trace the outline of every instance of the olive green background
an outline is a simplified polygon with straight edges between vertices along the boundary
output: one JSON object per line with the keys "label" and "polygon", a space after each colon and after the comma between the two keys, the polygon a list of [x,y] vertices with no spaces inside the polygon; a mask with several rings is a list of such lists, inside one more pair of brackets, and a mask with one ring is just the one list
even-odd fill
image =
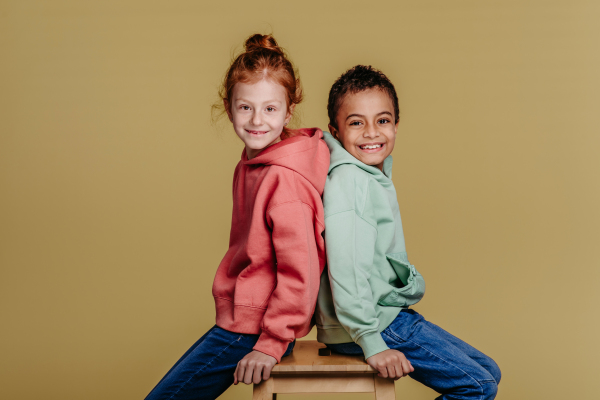
{"label": "olive green background", "polygon": [[[95,1],[56,0],[52,1],[0,0],[0,398],[5,399],[142,399],[186,349],[215,322],[211,286],[216,267],[228,245],[232,174],[243,148],[226,119],[211,125],[210,107],[232,56],[252,32],[273,33],[299,69],[306,95],[296,125],[327,127],[326,101],[329,87],[344,70],[358,63],[370,64],[386,72],[399,91],[401,114],[393,173],[402,212],[409,256],[427,280],[427,297],[415,308],[429,319],[495,358],[504,373],[498,399],[598,399],[600,238],[600,4],[595,1],[430,1],[310,1],[286,2],[113,0]],[[397,383],[397,399],[434,399],[435,393],[406,377]],[[239,385],[224,393],[223,399],[250,398],[251,388]],[[284,399],[368,399],[367,394],[344,396],[280,396]]]}

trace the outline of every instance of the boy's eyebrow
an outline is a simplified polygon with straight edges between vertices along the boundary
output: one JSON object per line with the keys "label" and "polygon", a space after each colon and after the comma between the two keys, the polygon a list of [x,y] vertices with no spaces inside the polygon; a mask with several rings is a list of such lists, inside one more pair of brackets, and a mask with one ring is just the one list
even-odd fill
{"label": "boy's eyebrow", "polygon": [[[355,113],[347,116],[346,120],[347,120],[352,117],[366,118],[364,115]],[[379,116],[385,114],[390,115],[388,116],[393,117],[393,115],[391,112],[387,111],[383,111],[379,113],[375,116]]]}

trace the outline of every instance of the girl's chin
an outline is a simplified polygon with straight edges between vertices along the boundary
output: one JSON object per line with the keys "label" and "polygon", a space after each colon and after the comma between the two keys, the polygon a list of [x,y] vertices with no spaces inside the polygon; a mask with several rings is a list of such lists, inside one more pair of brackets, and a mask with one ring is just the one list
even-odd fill
{"label": "girl's chin", "polygon": [[270,138],[263,140],[253,140],[245,142],[245,147],[250,150],[255,152],[259,152],[281,141],[279,136],[278,136],[274,138]]}

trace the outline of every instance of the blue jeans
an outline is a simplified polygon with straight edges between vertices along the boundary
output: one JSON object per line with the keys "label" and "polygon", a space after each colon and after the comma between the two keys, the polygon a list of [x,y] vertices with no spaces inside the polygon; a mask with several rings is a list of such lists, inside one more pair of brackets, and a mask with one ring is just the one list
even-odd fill
{"label": "blue jeans", "polygon": [[[233,374],[239,361],[251,352],[260,335],[234,333],[223,329],[215,325],[190,348],[169,371],[149,394],[145,400],[160,400],[175,399],[180,400],[215,399],[225,391],[234,381]],[[291,354],[295,341],[288,346],[284,356]]]}
{"label": "blue jeans", "polygon": [[[436,400],[491,400],[495,398],[501,377],[500,369],[492,359],[466,343],[426,320],[419,314],[413,310],[403,310],[396,318],[381,334],[388,347],[402,352],[414,367],[414,371],[409,376],[441,394]],[[362,349],[355,343],[327,344],[334,352],[345,354],[363,354]]]}

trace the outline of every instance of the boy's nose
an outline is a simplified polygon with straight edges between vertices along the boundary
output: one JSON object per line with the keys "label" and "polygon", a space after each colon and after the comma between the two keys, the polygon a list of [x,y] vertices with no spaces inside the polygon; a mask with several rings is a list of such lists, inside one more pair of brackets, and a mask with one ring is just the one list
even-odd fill
{"label": "boy's nose", "polygon": [[363,134],[364,137],[373,138],[380,136],[379,132],[377,130],[374,126],[367,126]]}

